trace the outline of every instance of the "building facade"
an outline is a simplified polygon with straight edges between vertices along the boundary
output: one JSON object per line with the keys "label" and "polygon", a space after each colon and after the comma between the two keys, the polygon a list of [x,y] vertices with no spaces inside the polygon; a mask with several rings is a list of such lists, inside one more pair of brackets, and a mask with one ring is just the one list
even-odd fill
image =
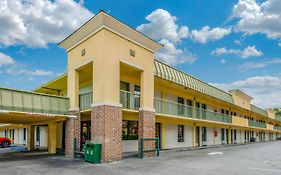
{"label": "building facade", "polygon": [[[64,149],[66,156],[73,157],[73,150],[82,150],[84,144],[88,140],[102,144],[102,162],[109,162],[121,159],[123,153],[140,151],[141,138],[159,138],[161,150],[181,148],[229,144],[237,144],[254,142],[272,141],[279,137],[281,130],[281,119],[275,116],[275,112],[271,109],[262,109],[250,103],[253,98],[239,90],[223,91],[155,59],[155,53],[163,46],[105,13],[102,11],[58,44],[66,50],[68,58],[68,68],[67,73],[48,83],[44,84],[32,92],[53,96],[59,96],[66,99],[69,107],[67,116],[62,115],[60,120],[50,119],[47,124],[41,121],[41,128],[46,126],[45,130],[39,132],[39,143],[56,148]],[[16,128],[18,136],[12,140],[21,144],[27,144],[26,138],[30,137],[30,140],[38,141],[38,132],[25,133],[30,130],[31,124],[27,123],[27,129]],[[143,146],[147,149],[152,149],[156,146],[154,141],[146,141]],[[2,126],[3,135],[7,134],[16,125]],[[39,128],[38,123],[33,123],[32,127]],[[44,142],[44,137],[50,138]],[[146,154],[150,156],[154,154]]]}

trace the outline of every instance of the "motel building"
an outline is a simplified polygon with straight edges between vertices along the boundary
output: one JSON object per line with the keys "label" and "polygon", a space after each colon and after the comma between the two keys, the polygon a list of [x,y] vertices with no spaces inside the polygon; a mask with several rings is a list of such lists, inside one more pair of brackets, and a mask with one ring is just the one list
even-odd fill
{"label": "motel building", "polygon": [[[159,138],[161,150],[218,145],[273,141],[281,135],[281,118],[276,117],[273,109],[263,109],[251,104],[252,97],[237,89],[226,92],[159,61],[155,57],[155,53],[164,46],[105,13],[101,11],[62,41],[58,45],[66,50],[68,59],[67,73],[41,86],[30,92],[4,88],[0,88],[0,136],[12,138],[14,144],[25,145],[29,150],[46,149],[52,154],[61,153],[70,158],[74,158],[74,151],[81,152],[86,141],[90,141],[102,144],[102,162],[108,162],[120,160],[125,153],[140,151],[141,139],[146,138]],[[144,149],[153,149],[155,145],[155,140],[151,141],[144,141]],[[154,154],[145,154],[149,156]]]}

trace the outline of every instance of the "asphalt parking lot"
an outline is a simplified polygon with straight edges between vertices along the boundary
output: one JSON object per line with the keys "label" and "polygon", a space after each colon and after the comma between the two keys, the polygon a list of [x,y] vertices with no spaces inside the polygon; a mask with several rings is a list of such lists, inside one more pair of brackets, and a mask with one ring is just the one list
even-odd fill
{"label": "asphalt parking lot", "polygon": [[43,154],[35,156],[31,156],[25,153],[10,153],[0,148],[0,164],[1,174],[18,175],[24,175],[29,174],[33,175],[52,174],[68,175],[87,174],[110,175],[125,174],[140,175],[144,174],[148,175],[161,174],[165,175],[180,174],[218,175],[222,174],[227,175],[253,175],[281,175],[281,141],[260,143],[236,146],[186,151],[170,151],[162,152],[159,158],[148,158],[144,159],[130,158],[108,164],[100,164],[98,165],[87,163],[82,160],[69,161],[62,156],[52,156]]}

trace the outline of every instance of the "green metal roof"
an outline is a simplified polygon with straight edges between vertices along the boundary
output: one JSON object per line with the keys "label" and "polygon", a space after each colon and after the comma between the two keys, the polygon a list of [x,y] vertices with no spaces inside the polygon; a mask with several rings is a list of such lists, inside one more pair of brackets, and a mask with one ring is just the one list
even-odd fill
{"label": "green metal roof", "polygon": [[251,104],[251,111],[252,111],[256,113],[267,117],[268,116],[267,111],[264,110],[256,106]]}
{"label": "green metal roof", "polygon": [[172,67],[157,60],[155,60],[154,63],[155,71],[155,75],[166,80],[171,81],[178,84],[194,90],[216,98],[224,101],[233,104],[233,100],[230,94],[211,85],[202,81],[183,72]]}

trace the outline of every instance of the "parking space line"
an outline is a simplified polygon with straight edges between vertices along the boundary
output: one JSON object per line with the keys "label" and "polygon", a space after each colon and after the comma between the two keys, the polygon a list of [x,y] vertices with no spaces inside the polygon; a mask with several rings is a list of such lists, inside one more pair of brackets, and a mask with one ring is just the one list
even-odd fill
{"label": "parking space line", "polygon": [[260,168],[252,167],[248,167],[249,169],[258,170],[264,171],[277,172],[281,172],[281,170],[273,169],[268,169]]}
{"label": "parking space line", "polygon": [[267,163],[277,164],[281,164],[281,162],[271,161],[264,161]]}

